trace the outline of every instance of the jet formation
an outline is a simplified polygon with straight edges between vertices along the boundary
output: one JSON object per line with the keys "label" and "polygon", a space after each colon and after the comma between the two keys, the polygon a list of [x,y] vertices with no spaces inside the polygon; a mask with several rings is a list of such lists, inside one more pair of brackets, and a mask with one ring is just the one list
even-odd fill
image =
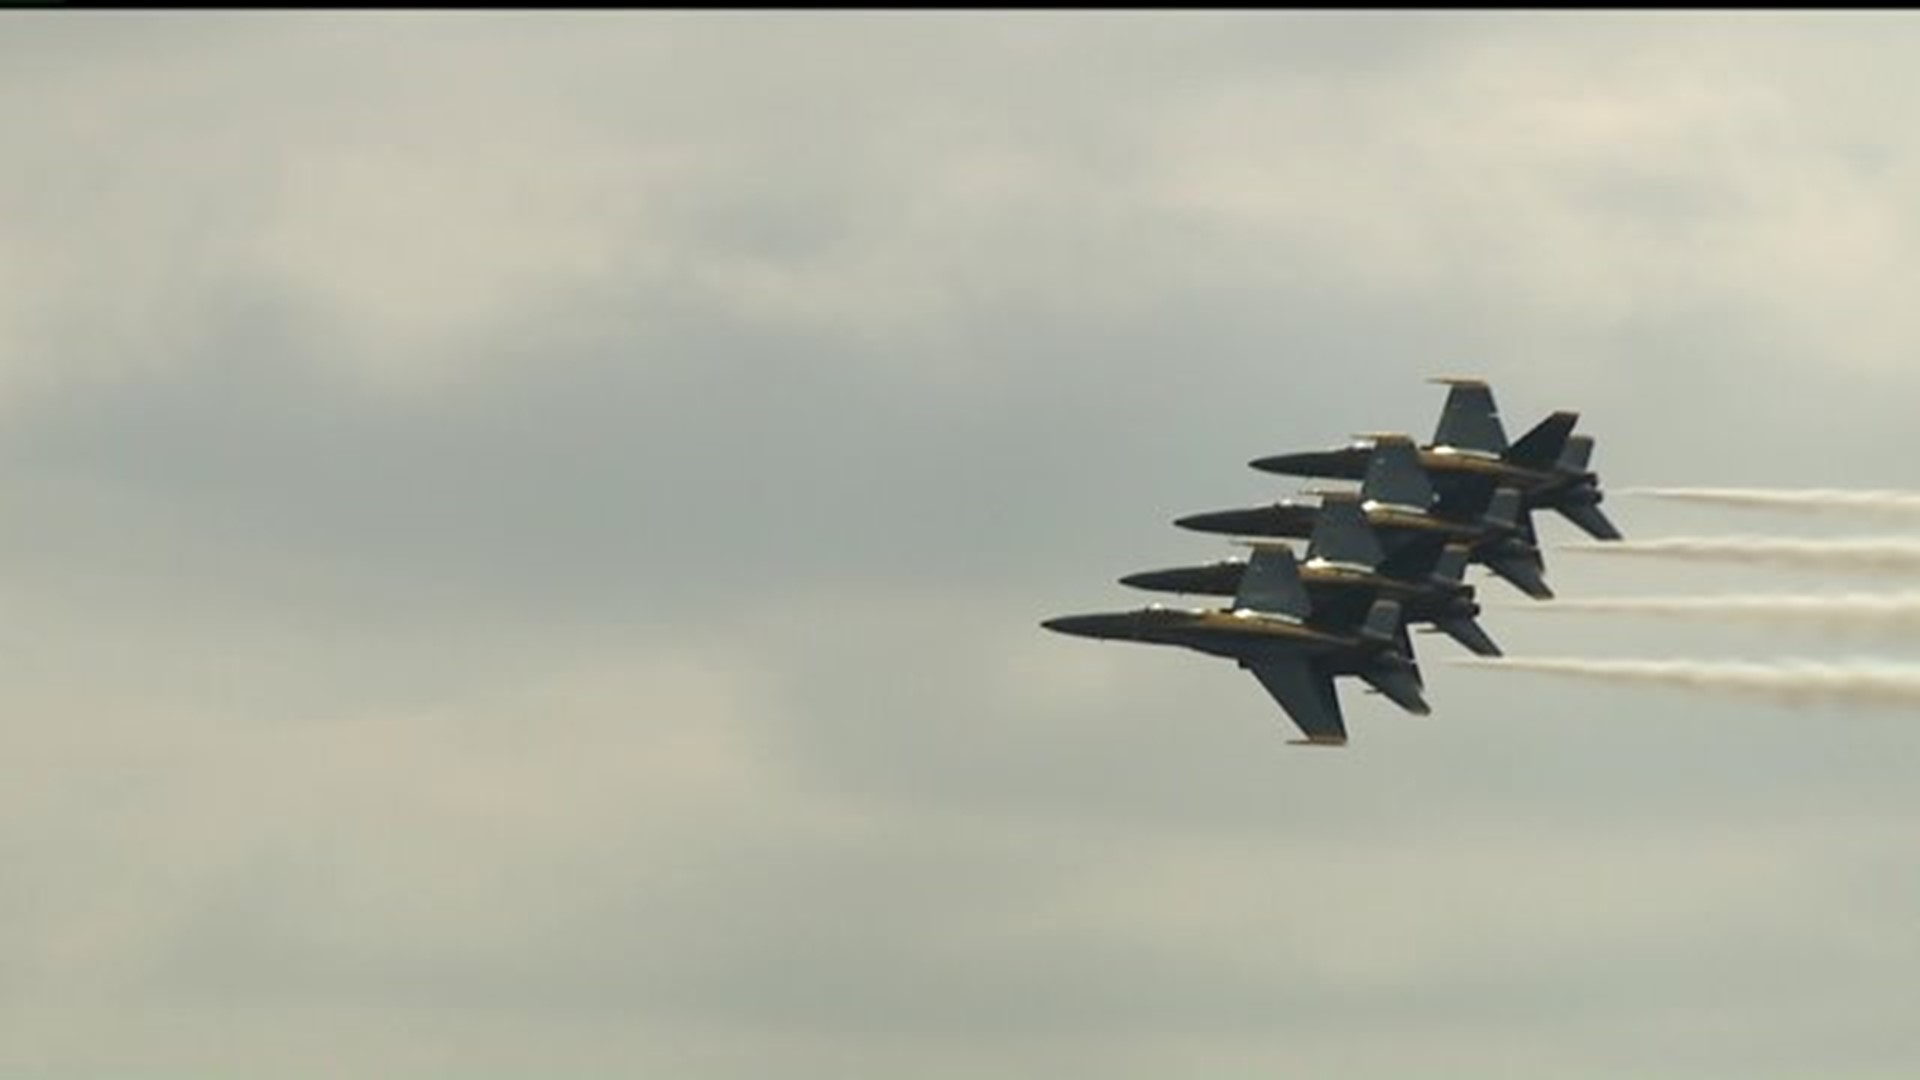
{"label": "jet formation", "polygon": [[[1416,716],[1430,713],[1408,626],[1444,634],[1478,656],[1500,656],[1500,648],[1479,623],[1475,587],[1464,580],[1468,566],[1478,564],[1535,600],[1552,599],[1533,519],[1534,510],[1552,509],[1598,540],[1619,540],[1622,534],[1603,513],[1600,480],[1589,466],[1594,440],[1573,433],[1578,413],[1556,411],[1509,444],[1489,385],[1480,379],[1434,379],[1450,388],[1433,440],[1422,446],[1403,433],[1371,434],[1335,450],[1286,453],[1253,460],[1253,469],[1289,476],[1360,481],[1358,490],[1312,490],[1318,502],[1280,501],[1266,505],[1193,514],[1175,519],[1180,528],[1239,537],[1250,555],[1202,565],[1136,572],[1119,578],[1121,584],[1152,591],[1231,597],[1225,608],[1178,608],[1155,603],[1136,610],[1055,617],[1040,624],[1046,629],[1077,636],[1177,646],[1232,660],[1255,676],[1305,736],[1294,743],[1343,746],[1349,739],[1334,679],[1350,675]],[[1285,539],[1306,539],[1305,559],[1298,559]]]}

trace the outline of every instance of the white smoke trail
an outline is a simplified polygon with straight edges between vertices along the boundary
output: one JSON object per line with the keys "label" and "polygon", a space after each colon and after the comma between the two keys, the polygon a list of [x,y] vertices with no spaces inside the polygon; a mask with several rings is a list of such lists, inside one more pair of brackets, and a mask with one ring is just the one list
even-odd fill
{"label": "white smoke trail", "polygon": [[1762,508],[1876,512],[1893,515],[1920,516],[1920,493],[1887,490],[1696,488],[1636,488],[1622,490],[1620,494],[1717,505]]}
{"label": "white smoke trail", "polygon": [[1889,538],[1828,540],[1754,536],[1727,536],[1723,537],[1686,537],[1600,542],[1577,542],[1559,545],[1560,550],[1621,556],[1657,557],[1681,560],[1786,565],[1873,571],[1904,572],[1920,571],[1920,539]]}
{"label": "white smoke trail", "polygon": [[1558,675],[1604,681],[1654,684],[1758,697],[1793,704],[1828,702],[1920,707],[1920,667],[1868,662],[1841,664],[1789,660],[1765,663],[1640,660],[1595,660],[1571,658],[1455,658],[1448,662],[1459,665]]}
{"label": "white smoke trail", "polygon": [[1839,631],[1851,630],[1920,631],[1920,592],[1893,593],[1848,593],[1829,595],[1654,596],[1587,599],[1559,599],[1550,604],[1499,604],[1499,608],[1540,613],[1604,613],[1716,618],[1758,622],[1787,622]]}
{"label": "white smoke trail", "polygon": [[1880,511],[1903,514],[1920,514],[1920,492],[1892,490],[1848,489],[1663,488],[1631,488],[1619,490],[1619,494],[1679,501],[1734,506],[1763,508]]}

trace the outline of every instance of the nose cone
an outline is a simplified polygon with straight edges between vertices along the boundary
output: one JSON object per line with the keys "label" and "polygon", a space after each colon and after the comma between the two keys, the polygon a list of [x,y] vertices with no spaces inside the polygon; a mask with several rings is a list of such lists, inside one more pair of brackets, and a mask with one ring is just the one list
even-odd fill
{"label": "nose cone", "polygon": [[1282,503],[1261,507],[1200,513],[1176,519],[1176,526],[1202,532],[1257,536],[1303,537],[1311,534],[1317,511],[1315,506]]}
{"label": "nose cone", "polygon": [[1301,470],[1306,467],[1314,455],[1303,453],[1289,453],[1259,458],[1249,462],[1250,467],[1257,470],[1283,475],[1304,476],[1312,476],[1316,473]]}
{"label": "nose cone", "polygon": [[1228,561],[1210,565],[1139,572],[1120,577],[1120,583],[1139,589],[1174,593],[1232,595],[1237,589],[1246,568],[1245,562]]}
{"label": "nose cone", "polygon": [[1175,572],[1161,570],[1132,573],[1121,577],[1119,583],[1136,588],[1158,591],[1178,591],[1179,583]]}
{"label": "nose cone", "polygon": [[1129,613],[1060,616],[1045,620],[1040,625],[1045,629],[1064,634],[1098,639],[1128,637],[1133,636],[1134,620]]}
{"label": "nose cone", "polygon": [[1368,450],[1343,450],[1288,453],[1260,458],[1249,462],[1250,467],[1260,471],[1289,476],[1358,479],[1364,478]]}

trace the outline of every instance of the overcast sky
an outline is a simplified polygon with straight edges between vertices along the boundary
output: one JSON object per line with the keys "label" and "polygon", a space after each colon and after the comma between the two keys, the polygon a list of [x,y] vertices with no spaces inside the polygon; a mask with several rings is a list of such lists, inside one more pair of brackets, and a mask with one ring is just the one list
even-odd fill
{"label": "overcast sky", "polygon": [[[1448,373],[1490,378],[1511,434],[1555,408],[1579,410],[1607,484],[1914,488],[1913,413],[1920,386],[1920,21],[1910,15],[137,14],[11,12],[0,26],[0,908],[0,1077],[1158,1077],[1203,1075],[1589,1077],[1909,1077],[1920,1059],[1920,727],[1899,711],[1767,705],[1452,666],[1452,641],[1418,638],[1435,715],[1417,719],[1348,687],[1349,748],[1310,752],[1250,677],[1196,654],[1048,635],[1040,618],[1144,603],[1117,576],[1231,553],[1170,519],[1293,493],[1245,461],[1386,429],[1430,437]],[[1478,571],[1488,628],[1514,655],[1904,657],[1918,642],[1526,611],[1522,596]],[[1881,580],[1648,564],[1549,549],[1549,579],[1564,596],[1867,588]],[[1613,499],[1607,507],[1629,536],[1768,531],[1879,536],[1891,525]],[[1584,538],[1553,518],[1548,544]]]}

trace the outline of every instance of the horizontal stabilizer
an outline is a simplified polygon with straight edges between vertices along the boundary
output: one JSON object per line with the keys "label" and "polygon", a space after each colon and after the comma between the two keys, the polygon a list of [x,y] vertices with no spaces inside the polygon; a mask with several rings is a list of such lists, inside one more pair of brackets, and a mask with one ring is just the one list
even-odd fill
{"label": "horizontal stabilizer", "polygon": [[1431,710],[1423,695],[1422,690],[1408,668],[1397,666],[1382,665],[1368,668],[1360,673],[1360,677],[1369,685],[1407,712],[1419,715],[1428,715]]}
{"label": "horizontal stabilizer", "polygon": [[1609,541],[1623,539],[1622,534],[1598,506],[1588,505],[1575,505],[1556,507],[1564,517],[1596,539]]}
{"label": "horizontal stabilizer", "polygon": [[1496,554],[1483,559],[1489,570],[1508,582],[1533,599],[1540,600],[1552,599],[1554,594],[1544,580],[1544,565],[1537,552],[1530,553]]}
{"label": "horizontal stabilizer", "polygon": [[1520,467],[1544,470],[1552,468],[1565,454],[1570,435],[1580,416],[1577,412],[1559,411],[1548,416],[1511,446],[1505,454],[1505,461]]}
{"label": "horizontal stabilizer", "polygon": [[1446,634],[1474,654],[1481,656],[1500,656],[1504,653],[1474,618],[1464,617],[1444,620],[1436,623],[1436,629]]}

